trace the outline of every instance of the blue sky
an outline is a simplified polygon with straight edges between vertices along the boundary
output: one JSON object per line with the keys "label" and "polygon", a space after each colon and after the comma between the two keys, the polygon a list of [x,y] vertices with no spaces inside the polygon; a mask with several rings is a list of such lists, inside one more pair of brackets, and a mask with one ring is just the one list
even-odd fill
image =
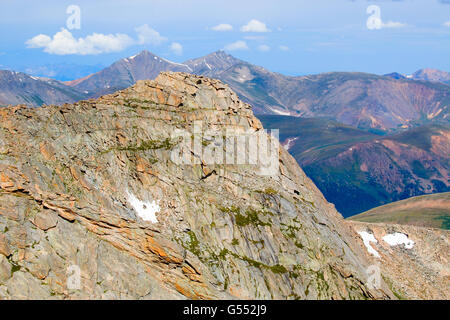
{"label": "blue sky", "polygon": [[[144,49],[176,62],[180,62],[222,49],[237,57],[276,72],[292,75],[299,75],[333,71],[358,71],[382,74],[395,71],[408,74],[425,67],[434,68],[450,71],[450,0],[387,0],[383,1],[349,0],[284,1],[242,0],[215,1],[207,0],[136,0],[54,1],[0,0],[0,69],[35,70],[42,66],[66,64],[85,66],[94,66],[92,70],[108,65],[118,59],[133,55]],[[70,15],[65,12],[71,4],[80,7],[80,28],[68,29],[67,20]],[[377,5],[380,14],[375,28],[369,29],[367,21],[375,12],[366,13],[370,5]]]}

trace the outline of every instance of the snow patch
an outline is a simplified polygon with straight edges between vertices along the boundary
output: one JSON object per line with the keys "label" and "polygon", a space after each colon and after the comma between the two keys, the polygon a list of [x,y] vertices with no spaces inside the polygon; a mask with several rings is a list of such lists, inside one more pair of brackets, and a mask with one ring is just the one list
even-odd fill
{"label": "snow patch", "polygon": [[404,244],[405,249],[411,249],[413,248],[415,243],[413,240],[409,239],[407,235],[400,233],[396,232],[396,233],[385,235],[382,239],[391,246],[394,246]]}
{"label": "snow patch", "polygon": [[139,217],[140,217],[145,221],[149,221],[152,223],[158,223],[155,213],[159,212],[161,208],[160,207],[154,199],[152,202],[147,202],[141,201],[138,199],[132,194],[127,191],[128,199],[127,198],[128,201],[137,213]]}
{"label": "snow patch", "polygon": [[212,70],[211,66],[206,62],[206,59],[204,59],[204,63],[205,63],[209,70]]}
{"label": "snow patch", "polygon": [[164,58],[159,58],[162,60],[170,64],[181,66],[185,67],[192,72],[193,71],[188,65],[180,63],[178,63],[168,60]]}
{"label": "snow patch", "polygon": [[286,151],[290,150],[295,143],[295,141],[299,138],[297,137],[293,138],[288,138],[285,144],[284,143],[284,147]]}
{"label": "snow patch", "polygon": [[280,115],[282,115],[289,116],[290,114],[289,112],[285,112],[272,108],[270,108],[272,111]]}
{"label": "snow patch", "polygon": [[378,252],[372,247],[370,243],[372,242],[374,243],[378,243],[378,242],[374,236],[374,235],[365,231],[361,231],[357,233],[361,236],[361,237],[365,246],[370,254],[374,255],[374,256],[379,258],[380,256]]}

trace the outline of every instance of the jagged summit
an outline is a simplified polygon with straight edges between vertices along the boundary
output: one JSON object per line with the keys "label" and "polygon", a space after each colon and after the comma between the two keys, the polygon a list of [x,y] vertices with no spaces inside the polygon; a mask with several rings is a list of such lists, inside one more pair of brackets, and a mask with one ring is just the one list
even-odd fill
{"label": "jagged summit", "polygon": [[244,62],[228,54],[224,50],[220,50],[202,57],[186,61],[185,64],[189,66],[193,69],[193,73],[198,74],[209,76],[215,75],[220,72],[228,69],[234,65]]}
{"label": "jagged summit", "polygon": [[102,95],[111,93],[130,86],[139,80],[150,79],[154,79],[161,71],[173,71],[192,72],[191,68],[186,65],[177,63],[161,58],[146,50],[138,54],[130,57],[124,58],[114,63],[101,71],[94,74],[79,81],[72,82],[71,85],[78,90],[90,93],[90,97],[98,97]]}
{"label": "jagged summit", "polygon": [[[177,108],[176,110],[183,112],[187,110],[203,109],[207,111],[213,110],[227,112],[233,112],[241,116],[254,118],[251,112],[251,106],[240,101],[236,94],[225,84],[218,80],[182,72],[162,72],[153,80],[139,80],[133,86],[101,98],[100,101],[112,101],[119,102],[131,100],[142,101],[146,103],[161,104]],[[255,118],[254,123],[260,122]]]}

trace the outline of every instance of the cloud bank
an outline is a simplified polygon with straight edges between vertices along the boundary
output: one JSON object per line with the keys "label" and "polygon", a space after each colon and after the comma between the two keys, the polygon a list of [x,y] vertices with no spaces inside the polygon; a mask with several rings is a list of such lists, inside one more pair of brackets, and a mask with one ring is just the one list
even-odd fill
{"label": "cloud bank", "polygon": [[155,30],[151,28],[146,24],[142,25],[142,26],[135,28],[136,33],[137,31],[138,37],[138,44],[144,44],[159,45],[164,42],[167,41],[167,38],[163,37]]}
{"label": "cloud bank", "polygon": [[246,42],[241,40],[234,42],[225,46],[224,49],[230,51],[243,50],[247,50],[249,49]]}
{"label": "cloud bank", "polygon": [[233,26],[229,24],[221,24],[217,25],[211,28],[211,29],[215,31],[219,31],[223,32],[225,31],[229,31],[233,30]]}
{"label": "cloud bank", "polygon": [[397,28],[406,27],[407,25],[403,23],[399,22],[387,21],[389,22],[381,22],[381,28]]}
{"label": "cloud bank", "polygon": [[270,32],[270,29],[267,28],[266,24],[262,22],[255,19],[253,19],[239,29],[243,32]]}
{"label": "cloud bank", "polygon": [[24,42],[28,48],[43,48],[43,51],[51,54],[62,55],[76,54],[79,55],[94,55],[103,53],[118,52],[123,50],[132,45],[142,45],[146,44],[155,45],[159,45],[168,39],[163,37],[155,30],[146,25],[136,27],[137,39],[132,38],[126,34],[121,33],[109,34],[94,33],[85,37],[75,38],[69,30],[63,28],[52,37],[44,34],[40,34]]}
{"label": "cloud bank", "polygon": [[170,47],[171,51],[177,55],[182,55],[183,53],[183,47],[180,43],[176,42],[173,42]]}
{"label": "cloud bank", "polygon": [[270,49],[270,46],[263,44],[258,46],[258,50],[264,52],[270,51],[271,47]]}

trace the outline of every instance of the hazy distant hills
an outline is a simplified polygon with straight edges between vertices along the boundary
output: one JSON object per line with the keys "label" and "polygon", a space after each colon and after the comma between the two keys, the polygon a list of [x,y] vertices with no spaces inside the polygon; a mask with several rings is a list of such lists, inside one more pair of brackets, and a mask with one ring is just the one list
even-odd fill
{"label": "hazy distant hills", "polygon": [[0,105],[8,105],[25,104],[33,106],[38,106],[44,104],[60,104],[74,102],[86,98],[87,95],[58,81],[46,78],[39,78],[27,75],[28,74],[12,71],[0,70]]}
{"label": "hazy distant hills", "polygon": [[425,69],[421,69],[417,71],[411,75],[405,75],[395,72],[383,75],[394,79],[407,79],[427,81],[434,82],[438,82],[448,84],[450,84],[450,73],[441,70],[426,68]]}
{"label": "hazy distant hills", "polygon": [[415,72],[412,76],[412,78],[416,80],[422,80],[436,82],[440,82],[450,84],[450,73],[448,72],[443,71],[434,69],[422,69]]}
{"label": "hazy distant hills", "polygon": [[280,128],[280,142],[289,146],[289,151],[330,202],[334,203],[339,211],[346,217],[384,204],[413,196],[430,193],[450,191],[449,175],[450,169],[450,125],[429,125],[411,129],[402,133],[382,136],[324,119],[310,119],[280,116],[263,116],[259,116],[265,128]]}
{"label": "hazy distant hills", "polygon": [[[287,77],[241,66],[235,67],[234,74],[230,72],[220,78],[229,83],[238,92],[247,92],[247,101],[255,97],[260,106],[260,113],[283,113],[305,117],[323,117],[360,128],[370,128],[386,131],[402,127],[409,127],[425,123],[431,120],[447,120],[448,110],[450,103],[450,86],[444,84],[403,80],[398,80],[386,77],[361,73],[328,73],[303,77]],[[239,81],[239,74],[246,74],[247,80]],[[284,108],[275,111],[275,106]]]}
{"label": "hazy distant hills", "polygon": [[402,74],[395,72],[387,74],[386,74],[383,76],[388,77],[394,79],[408,79],[408,77]]}
{"label": "hazy distant hills", "polygon": [[67,62],[61,63],[54,63],[43,65],[36,65],[38,66],[31,65],[21,66],[15,71],[21,71],[31,76],[40,77],[51,78],[56,79],[60,81],[69,81],[74,79],[81,78],[94,73],[103,69],[105,66],[101,64],[91,65],[86,65]]}
{"label": "hazy distant hills", "polygon": [[366,212],[351,217],[350,220],[366,222],[404,224],[438,228],[450,230],[450,192],[445,193],[440,193],[429,195],[418,196],[395,202],[382,206],[374,208]]}

